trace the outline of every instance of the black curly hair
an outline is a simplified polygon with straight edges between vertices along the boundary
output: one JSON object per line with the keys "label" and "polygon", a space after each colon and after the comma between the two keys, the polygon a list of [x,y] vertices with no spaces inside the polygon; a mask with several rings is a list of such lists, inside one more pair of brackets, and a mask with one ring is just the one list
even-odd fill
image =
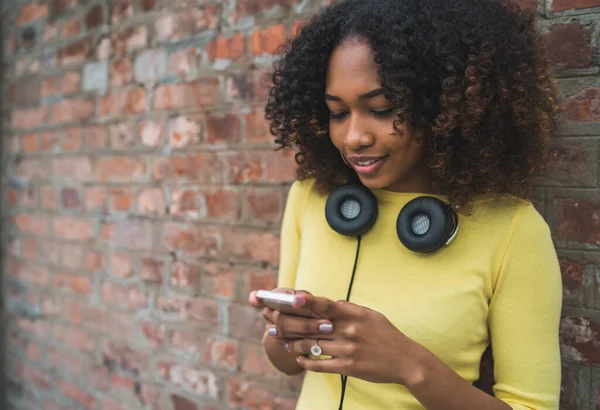
{"label": "black curly hair", "polygon": [[425,152],[435,187],[459,211],[477,194],[507,194],[519,197],[528,197],[533,176],[540,170],[543,163],[547,139],[557,124],[558,116],[553,77],[541,38],[535,27],[535,15],[506,0],[343,0],[323,10],[304,25],[295,38],[289,40],[276,64],[265,112],[278,149],[292,147],[296,149],[297,179],[315,178],[317,188],[323,193],[329,192],[338,185],[357,178],[355,172],[344,164],[328,135],[329,111],[324,99],[326,75],[331,54],[343,41],[351,38],[367,41],[373,50],[387,98],[396,108],[394,128],[406,121],[423,128],[427,137]]}

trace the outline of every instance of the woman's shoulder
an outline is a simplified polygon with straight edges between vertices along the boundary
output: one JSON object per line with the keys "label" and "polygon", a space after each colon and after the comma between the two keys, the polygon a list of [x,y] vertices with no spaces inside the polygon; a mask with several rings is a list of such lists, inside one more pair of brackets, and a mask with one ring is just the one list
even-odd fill
{"label": "woman's shoulder", "polygon": [[474,220],[489,226],[495,224],[506,227],[530,230],[539,233],[549,233],[549,228],[548,223],[534,203],[530,200],[512,196],[496,196],[483,198],[474,201],[472,216]]}

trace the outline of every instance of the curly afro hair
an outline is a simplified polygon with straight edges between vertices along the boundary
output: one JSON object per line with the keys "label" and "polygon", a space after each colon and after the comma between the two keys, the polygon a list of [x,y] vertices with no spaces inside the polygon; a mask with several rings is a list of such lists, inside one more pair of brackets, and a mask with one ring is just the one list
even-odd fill
{"label": "curly afro hair", "polygon": [[278,149],[291,148],[296,149],[297,179],[315,178],[318,190],[325,194],[340,184],[357,178],[355,172],[344,164],[328,135],[329,111],[324,99],[327,68],[332,51],[346,39],[366,40],[373,50],[387,98],[396,108],[394,128],[406,121],[423,129],[426,135],[425,152],[436,190],[446,197],[458,211],[479,194],[504,194],[525,198],[530,195],[532,178],[541,168],[547,141],[556,125],[558,118],[554,81],[540,36],[535,27],[535,15],[506,0],[343,0],[326,8],[305,24],[296,37],[287,42],[273,74],[273,83],[265,110]]}

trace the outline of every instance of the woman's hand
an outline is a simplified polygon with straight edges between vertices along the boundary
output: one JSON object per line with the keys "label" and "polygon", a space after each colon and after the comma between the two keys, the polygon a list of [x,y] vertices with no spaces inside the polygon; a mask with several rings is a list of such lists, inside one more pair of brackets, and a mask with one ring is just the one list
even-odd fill
{"label": "woman's hand", "polygon": [[[295,306],[300,306],[323,318],[322,320],[286,317],[271,313],[267,317],[273,321],[279,333],[286,337],[303,337],[298,340],[290,340],[285,349],[298,355],[297,362],[303,368],[310,371],[341,374],[377,383],[393,383],[408,385],[421,376],[420,361],[427,351],[424,347],[404,335],[383,315],[368,308],[344,301],[335,301],[307,294],[301,294],[296,297]],[[311,348],[317,341],[322,350],[322,355],[331,356],[330,359],[312,359],[307,356],[311,353]],[[326,328],[327,332],[319,331],[319,325],[323,323],[331,323]]]}
{"label": "woman's hand", "polygon": [[[269,335],[285,341],[300,339],[308,337],[322,337],[328,333],[332,327],[329,320],[310,319],[281,313],[266,306],[256,297],[256,292],[254,291],[249,294],[249,303],[256,307],[263,307],[263,316],[266,321],[266,328]],[[300,290],[296,290],[288,288],[276,288],[271,291],[306,296],[312,296],[311,292]]]}

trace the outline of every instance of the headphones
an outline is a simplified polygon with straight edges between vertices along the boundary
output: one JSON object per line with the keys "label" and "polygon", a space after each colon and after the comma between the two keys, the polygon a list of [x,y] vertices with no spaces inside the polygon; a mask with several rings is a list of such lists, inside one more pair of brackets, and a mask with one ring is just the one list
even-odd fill
{"label": "headphones", "polygon": [[[396,230],[399,239],[404,246],[413,252],[422,253],[432,253],[451,243],[458,231],[458,216],[450,206],[437,198],[429,196],[419,196],[408,202],[402,209],[397,217]],[[336,188],[329,196],[326,202],[325,211],[327,222],[334,231],[347,236],[361,236],[371,229],[378,216],[378,205],[377,198],[368,188],[358,183],[347,183]]]}

